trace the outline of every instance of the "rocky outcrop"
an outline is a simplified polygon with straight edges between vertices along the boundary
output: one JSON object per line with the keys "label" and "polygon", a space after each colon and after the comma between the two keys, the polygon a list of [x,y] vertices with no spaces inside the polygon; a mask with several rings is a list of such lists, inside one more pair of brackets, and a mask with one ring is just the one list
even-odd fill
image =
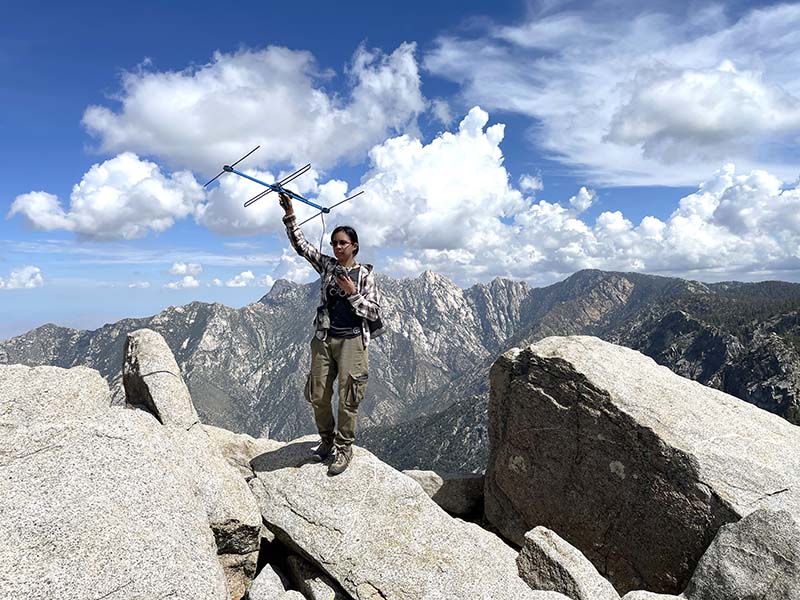
{"label": "rocky outcrop", "polygon": [[[188,391],[166,342],[157,333],[141,329],[130,336],[125,362],[126,389],[132,394],[127,405],[141,410],[128,410],[112,404],[109,386],[93,369],[9,366],[2,367],[0,422],[10,434],[2,436],[1,453],[7,463],[1,467],[10,478],[0,480],[3,499],[15,503],[7,510],[0,510],[13,539],[10,550],[0,553],[0,571],[11,571],[0,580],[0,590],[9,590],[10,597],[27,586],[35,597],[52,597],[67,589],[81,589],[89,597],[101,597],[115,590],[127,597],[242,598],[256,572],[262,518],[244,477],[225,458],[199,422]],[[29,548],[30,570],[9,565],[19,562],[19,548]],[[34,501],[21,501],[28,494]]]}
{"label": "rocky outcrop", "polygon": [[230,465],[234,467],[247,482],[255,475],[249,462],[258,455],[278,449],[286,443],[264,438],[254,438],[246,434],[235,433],[222,428],[209,425],[202,425],[204,429],[217,448]]}
{"label": "rocky outcrop", "polygon": [[581,550],[621,593],[636,589],[678,594],[719,528],[760,508],[783,509],[796,518],[800,513],[800,429],[775,416],[718,391],[680,377],[637,352],[588,337],[548,338],[523,350],[515,349],[501,356],[492,368],[489,419],[491,452],[486,477],[486,516],[502,534],[522,546],[525,532],[539,524],[557,532]]}
{"label": "rocky outcrop", "polygon": [[97,372],[86,369],[67,370],[51,367],[0,366],[0,532],[0,597],[11,599],[34,598],[186,598],[227,599],[226,580],[218,558],[214,537],[191,475],[177,463],[183,449],[149,413],[109,407],[111,397],[106,383]]}
{"label": "rocky outcrop", "polygon": [[[474,509],[480,476],[397,472],[363,449],[355,447],[352,465],[340,476],[328,477],[326,465],[309,462],[316,436],[285,443],[238,434],[191,421],[194,407],[165,344],[154,332],[136,332],[128,357],[133,393],[148,394],[128,409],[113,405],[108,386],[95,370],[0,365],[0,598],[176,598],[280,600],[515,598],[617,600],[618,594],[597,572],[598,568],[623,590],[635,587],[677,592],[703,554],[681,597],[639,590],[626,594],[626,600],[722,600],[795,598],[800,587],[797,480],[800,476],[800,433],[785,421],[732,398],[676,376],[637,353],[590,338],[550,338],[528,348],[506,353],[493,368],[491,418],[492,462],[485,478],[486,514],[498,530],[512,540],[531,523],[545,524],[523,533],[520,554],[491,532],[446,514],[430,496],[455,513]],[[171,379],[154,386],[147,364],[164,366]]]}
{"label": "rocky outcrop", "polygon": [[525,534],[525,542],[517,559],[520,577],[534,590],[555,590],[574,600],[619,600],[620,596],[609,582],[600,575],[590,561],[579,551],[553,532],[544,527],[537,527]]}
{"label": "rocky outcrop", "polygon": [[350,596],[343,591],[338,584],[308,561],[297,555],[290,555],[287,559],[288,574],[297,588],[307,600],[349,600]]}
{"label": "rocky outcrop", "polygon": [[244,477],[224,458],[217,445],[200,424],[189,393],[171,351],[163,338],[152,330],[142,329],[129,334],[124,361],[124,378],[127,405],[139,407],[151,413],[165,426],[166,434],[174,438],[182,450],[176,458],[186,472],[193,477],[196,489],[205,508],[232,591],[240,598],[255,573],[258,553],[261,515]]}
{"label": "rocky outcrop", "polygon": [[684,593],[688,600],[735,600],[747,598],[757,598],[761,600],[779,600],[800,598],[800,519],[787,511],[774,511],[762,509],[750,514],[738,522],[723,526],[700,561]]}
{"label": "rocky outcrop", "polygon": [[482,474],[464,473],[439,473],[432,471],[408,470],[402,472],[418,483],[429,497],[448,513],[459,516],[470,516],[483,511],[483,496],[484,478]]}
{"label": "rocky outcrop", "polygon": [[277,450],[258,457],[251,462],[257,477],[249,481],[266,523],[282,542],[306,556],[342,586],[346,592],[357,599],[482,598],[493,599],[564,598],[554,592],[534,592],[518,577],[515,561],[516,553],[495,536],[476,525],[454,519],[436,506],[413,480],[389,467],[361,448],[355,448],[352,463],[343,474],[330,478],[324,465],[308,462],[316,438],[309,437],[295,441]]}
{"label": "rocky outcrop", "polygon": [[245,600],[306,600],[300,592],[292,590],[285,590],[283,578],[272,565],[267,564],[262,570],[252,583]]}
{"label": "rocky outcrop", "polygon": [[152,414],[165,426],[179,429],[188,430],[200,421],[193,404],[189,391],[182,378],[180,370],[170,349],[163,337],[155,331],[148,329],[139,329],[128,334],[123,363],[123,382],[127,405],[145,410]]}

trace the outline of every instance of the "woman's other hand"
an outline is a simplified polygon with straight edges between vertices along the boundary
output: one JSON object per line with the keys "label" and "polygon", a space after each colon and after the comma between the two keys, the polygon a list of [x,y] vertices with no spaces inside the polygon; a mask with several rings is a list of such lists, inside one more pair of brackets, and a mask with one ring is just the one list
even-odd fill
{"label": "woman's other hand", "polygon": [[356,287],[353,281],[348,277],[337,277],[336,280],[338,285],[348,296],[356,293]]}
{"label": "woman's other hand", "polygon": [[285,212],[285,216],[289,216],[294,214],[292,202],[291,197],[283,192],[279,192],[279,205],[283,208]]}

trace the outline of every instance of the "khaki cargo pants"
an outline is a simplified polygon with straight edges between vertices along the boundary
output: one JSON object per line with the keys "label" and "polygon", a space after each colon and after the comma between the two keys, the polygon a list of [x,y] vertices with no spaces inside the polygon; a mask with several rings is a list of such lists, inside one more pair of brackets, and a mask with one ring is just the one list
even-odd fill
{"label": "khaki cargo pants", "polygon": [[[327,440],[335,439],[336,446],[349,447],[355,439],[358,408],[364,397],[368,381],[368,352],[360,335],[353,338],[328,338],[324,341],[314,337],[311,343],[312,358],[311,363],[311,370],[306,383],[304,394],[313,407],[316,426],[322,439]],[[338,432],[336,432],[331,401],[334,389],[334,382],[338,379],[339,394],[338,421]]]}

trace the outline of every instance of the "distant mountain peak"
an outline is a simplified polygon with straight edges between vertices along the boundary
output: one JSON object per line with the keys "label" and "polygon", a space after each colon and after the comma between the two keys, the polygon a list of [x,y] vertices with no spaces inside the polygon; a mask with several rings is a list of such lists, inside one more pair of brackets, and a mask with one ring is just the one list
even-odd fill
{"label": "distant mountain peak", "polygon": [[308,284],[300,284],[287,279],[282,278],[275,281],[271,289],[265,295],[260,298],[258,302],[264,304],[270,304],[276,301],[279,301],[287,297],[287,295],[292,295],[297,292],[297,290],[306,286]]}

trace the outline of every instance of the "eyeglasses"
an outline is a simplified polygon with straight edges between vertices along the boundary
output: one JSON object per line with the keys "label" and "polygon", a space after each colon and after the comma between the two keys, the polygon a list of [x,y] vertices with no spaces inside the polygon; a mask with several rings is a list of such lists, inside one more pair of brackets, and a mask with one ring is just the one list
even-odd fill
{"label": "eyeglasses", "polygon": [[346,247],[346,246],[351,244],[351,242],[347,241],[336,240],[329,242],[332,247],[342,246],[340,247]]}

